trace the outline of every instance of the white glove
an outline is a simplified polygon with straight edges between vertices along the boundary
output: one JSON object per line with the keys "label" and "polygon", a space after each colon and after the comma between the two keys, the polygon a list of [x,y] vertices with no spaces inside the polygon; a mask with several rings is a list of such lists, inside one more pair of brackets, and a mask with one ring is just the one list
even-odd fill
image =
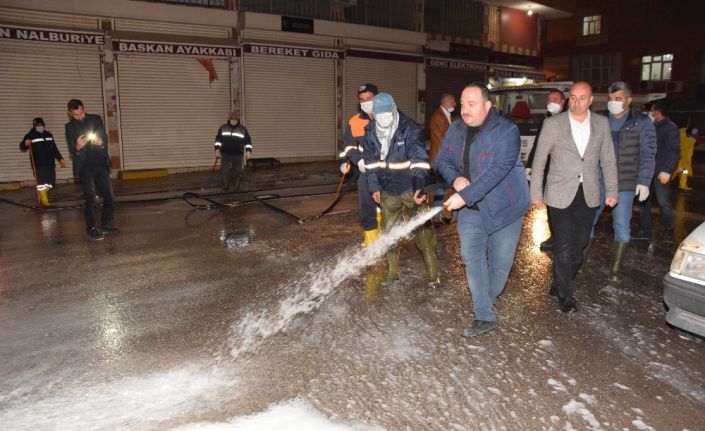
{"label": "white glove", "polygon": [[359,169],[361,173],[365,173],[366,169],[365,167],[364,160],[362,159],[360,159],[357,164]]}
{"label": "white glove", "polygon": [[665,184],[669,182],[670,178],[670,173],[664,172],[660,172],[658,176],[658,180],[663,184]]}
{"label": "white glove", "polygon": [[340,170],[342,174],[347,174],[350,170],[350,166],[348,162],[345,162],[340,165]]}
{"label": "white glove", "polygon": [[531,174],[532,168],[530,167],[526,167],[525,170],[526,176],[529,181],[531,180]]}
{"label": "white glove", "polygon": [[637,184],[635,192],[639,202],[644,202],[648,197],[650,193],[649,187],[648,187],[644,185]]}

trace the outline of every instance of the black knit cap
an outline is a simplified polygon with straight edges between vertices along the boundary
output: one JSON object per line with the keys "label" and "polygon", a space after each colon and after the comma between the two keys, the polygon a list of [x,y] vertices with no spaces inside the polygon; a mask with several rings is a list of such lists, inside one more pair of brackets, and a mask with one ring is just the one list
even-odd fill
{"label": "black knit cap", "polygon": [[45,125],[43,118],[39,117],[37,117],[33,119],[33,126],[36,126],[40,124],[43,125]]}
{"label": "black knit cap", "polygon": [[363,85],[358,88],[358,92],[357,93],[358,95],[365,92],[370,92],[374,95],[377,95],[379,92],[378,88],[376,85],[368,83]]}

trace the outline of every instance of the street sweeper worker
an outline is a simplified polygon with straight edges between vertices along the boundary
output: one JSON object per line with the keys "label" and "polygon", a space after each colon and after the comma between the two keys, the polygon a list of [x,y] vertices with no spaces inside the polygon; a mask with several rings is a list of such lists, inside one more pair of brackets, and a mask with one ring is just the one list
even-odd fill
{"label": "street sweeper worker", "polygon": [[[387,231],[402,219],[405,207],[412,217],[422,210],[429,208],[423,189],[427,184],[430,167],[428,156],[421,131],[414,122],[398,110],[392,96],[387,93],[380,93],[373,98],[373,118],[365,129],[365,135],[363,140],[365,169],[368,176],[368,186],[374,201],[380,204],[382,212],[382,231]],[[420,227],[415,234],[415,243],[422,253],[428,278],[428,287],[440,287],[440,281],[436,253],[436,237],[433,225],[430,221]],[[399,249],[395,247],[387,254],[388,272],[380,285],[387,286],[392,284],[398,279]]]}
{"label": "street sweeper worker", "polygon": [[216,154],[216,158],[221,158],[221,172],[224,192],[238,192],[243,172],[243,162],[250,159],[253,148],[251,138],[247,130],[240,121],[240,115],[239,111],[230,111],[228,118],[228,122],[220,127],[215,138],[214,147]]}
{"label": "street sweeper worker", "polygon": [[37,191],[41,205],[45,206],[49,204],[48,195],[49,190],[55,186],[56,178],[55,161],[58,161],[61,167],[65,168],[66,164],[56,145],[53,135],[45,129],[45,123],[41,116],[33,119],[32,129],[26,134],[19,145],[21,151],[25,152],[30,148],[30,160],[35,179]]}
{"label": "street sweeper worker", "polygon": [[362,142],[366,127],[370,121],[371,117],[374,96],[378,94],[378,89],[376,85],[367,83],[358,88],[358,112],[349,119],[344,132],[343,141],[343,146],[339,155],[341,159],[340,169],[343,174],[357,175],[358,205],[358,216],[364,232],[363,237],[363,245],[368,246],[373,243],[379,232],[378,205],[372,198],[368,185],[368,181],[363,158],[363,146]]}

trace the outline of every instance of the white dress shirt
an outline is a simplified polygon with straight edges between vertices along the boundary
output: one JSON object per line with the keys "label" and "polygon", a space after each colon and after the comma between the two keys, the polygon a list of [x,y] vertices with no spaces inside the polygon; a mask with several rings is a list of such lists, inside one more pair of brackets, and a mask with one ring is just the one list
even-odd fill
{"label": "white dress shirt", "polygon": [[447,119],[449,123],[452,123],[451,118],[451,114],[445,107],[441,106],[441,108]]}
{"label": "white dress shirt", "polygon": [[569,116],[572,135],[574,141],[577,147],[579,153],[581,157],[583,157],[590,135],[590,111],[588,111],[587,116],[585,120],[581,122],[575,120],[571,113],[569,111]]}
{"label": "white dress shirt", "polygon": [[[569,116],[572,135],[574,141],[581,157],[583,157],[590,137],[590,112],[588,109],[587,116],[582,122],[575,120],[569,110]],[[583,176],[581,172],[580,180],[581,184],[583,180]]]}

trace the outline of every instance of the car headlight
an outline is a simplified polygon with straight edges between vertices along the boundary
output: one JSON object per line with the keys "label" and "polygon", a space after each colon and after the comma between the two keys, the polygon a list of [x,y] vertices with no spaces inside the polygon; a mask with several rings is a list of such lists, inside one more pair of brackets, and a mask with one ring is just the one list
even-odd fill
{"label": "car headlight", "polygon": [[670,270],[674,273],[682,276],[705,281],[705,255],[688,251],[682,249],[678,249],[672,261]]}

